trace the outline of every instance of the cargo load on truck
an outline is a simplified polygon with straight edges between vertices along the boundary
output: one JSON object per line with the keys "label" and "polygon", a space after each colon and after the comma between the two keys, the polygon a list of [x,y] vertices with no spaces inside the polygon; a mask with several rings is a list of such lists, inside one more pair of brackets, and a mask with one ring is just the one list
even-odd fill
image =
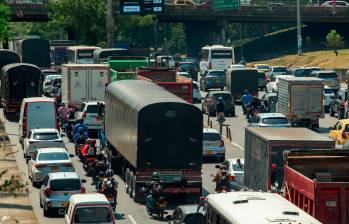
{"label": "cargo load on truck", "polygon": [[135,201],[139,200],[141,189],[152,181],[152,172],[158,172],[163,183],[164,193],[169,194],[181,193],[196,199],[201,195],[202,183],[201,173],[202,163],[202,115],[199,109],[151,82],[140,80],[123,80],[109,84],[106,89],[105,104],[105,132],[107,141],[113,156],[112,166],[118,172],[122,172],[125,177],[127,190]]}
{"label": "cargo load on truck", "polygon": [[323,98],[323,84],[324,80],[312,77],[297,77],[287,76],[279,78],[278,87],[278,102],[277,109],[279,113],[282,113],[287,116],[293,126],[309,126],[312,128],[319,128],[319,119],[324,117]]}
{"label": "cargo load on truck", "polygon": [[315,149],[335,149],[335,142],[327,137],[321,135],[306,128],[263,128],[249,127],[245,129],[245,153],[244,184],[248,187],[254,190],[261,190],[266,191],[274,189],[281,189],[284,176],[284,172],[283,153],[285,150],[298,149],[314,150]]}
{"label": "cargo load on truck", "polygon": [[143,80],[153,82],[159,85],[168,91],[190,103],[194,102],[193,101],[193,89],[192,80],[181,76],[177,76],[175,70],[173,69],[161,67],[139,67],[136,72],[138,80]]}
{"label": "cargo load on truck", "polygon": [[104,99],[105,86],[110,82],[109,69],[109,65],[105,64],[62,64],[62,101],[68,105],[80,108],[82,102],[95,101],[103,101]]}
{"label": "cargo load on truck", "polygon": [[284,193],[284,197],[323,223],[328,223],[345,224],[349,223],[349,203],[348,199],[349,195],[348,191],[349,187],[349,150],[313,150],[309,151],[300,150],[296,151],[288,151],[284,153],[285,166],[284,181],[285,188]]}
{"label": "cargo load on truck", "polygon": [[115,81],[121,80],[136,79],[136,69],[139,67],[144,66],[148,66],[148,61],[146,57],[136,56],[113,56],[108,58],[108,63],[110,66],[110,78],[112,82]]}
{"label": "cargo load on truck", "polygon": [[255,95],[258,96],[258,80],[260,77],[260,75],[256,69],[242,68],[228,68],[226,72],[226,86],[228,90],[229,91],[230,91],[236,103],[242,103],[242,95],[244,94],[244,90],[248,90],[249,91],[251,95]]}
{"label": "cargo load on truck", "polygon": [[40,69],[36,66],[31,64],[21,63],[14,63],[6,65],[2,68],[1,87],[1,106],[4,107],[4,113],[6,117],[13,117],[18,118],[23,98],[36,97],[41,96],[42,92],[41,73]]}

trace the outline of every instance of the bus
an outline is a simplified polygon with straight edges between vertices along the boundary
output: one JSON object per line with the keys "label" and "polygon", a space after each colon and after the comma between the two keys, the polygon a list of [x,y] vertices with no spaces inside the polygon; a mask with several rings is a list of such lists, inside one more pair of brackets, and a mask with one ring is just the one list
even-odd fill
{"label": "bus", "polygon": [[262,224],[291,224],[320,224],[320,222],[287,200],[279,194],[267,192],[237,191],[235,192],[229,192],[212,194],[208,195],[206,200],[198,206],[198,211],[203,205],[205,213],[205,224]]}
{"label": "bus", "polygon": [[100,47],[92,46],[72,46],[67,48],[67,63],[70,64],[93,64],[94,60],[93,59],[93,54],[94,50],[98,49],[102,49]]}
{"label": "bus", "polygon": [[107,48],[105,49],[99,49],[95,50],[93,54],[94,62],[96,64],[106,63],[108,62],[108,58],[114,56],[131,56],[129,50],[121,48]]}
{"label": "bus", "polygon": [[67,56],[67,48],[75,45],[75,41],[73,40],[50,40],[50,46],[51,64],[54,66],[59,66],[66,62]]}
{"label": "bus", "polygon": [[206,46],[202,48],[201,54],[200,69],[202,72],[210,69],[219,70],[225,70],[227,69],[229,65],[235,64],[234,48],[232,47],[227,47],[220,45],[214,45],[210,46]]}

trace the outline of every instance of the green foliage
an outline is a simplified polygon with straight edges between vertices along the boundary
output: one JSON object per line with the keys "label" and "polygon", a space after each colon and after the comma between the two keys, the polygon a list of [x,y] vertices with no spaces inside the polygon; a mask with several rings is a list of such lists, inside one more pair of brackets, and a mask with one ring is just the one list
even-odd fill
{"label": "green foliage", "polygon": [[4,4],[4,0],[0,0],[0,40],[2,40],[9,37],[10,36],[10,32],[8,20],[10,15],[10,9]]}
{"label": "green foliage", "polygon": [[334,49],[336,49],[344,47],[344,39],[336,30],[332,30],[327,34],[326,39],[326,44],[329,48]]}
{"label": "green foliage", "polygon": [[26,182],[25,185],[20,178],[21,177],[18,177],[13,175],[12,174],[10,178],[5,178],[5,174],[6,175],[8,171],[6,170],[2,170],[4,171],[0,171],[0,192],[6,192],[13,193],[16,197],[16,193],[25,192],[27,191],[27,186]]}
{"label": "green foliage", "polygon": [[170,29],[170,33],[168,39],[165,43],[164,47],[166,52],[171,54],[180,53],[185,53],[187,48],[186,41],[186,37],[184,27],[182,23],[178,23],[176,24],[172,24],[171,28]]}

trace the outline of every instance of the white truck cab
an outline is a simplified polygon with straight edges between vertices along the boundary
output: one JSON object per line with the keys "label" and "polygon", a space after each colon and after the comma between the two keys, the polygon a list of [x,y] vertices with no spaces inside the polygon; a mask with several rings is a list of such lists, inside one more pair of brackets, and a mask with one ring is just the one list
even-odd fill
{"label": "white truck cab", "polygon": [[70,196],[70,201],[64,218],[66,224],[91,223],[115,224],[115,220],[113,211],[111,206],[109,202],[106,197],[102,194],[96,193],[92,193],[90,194],[78,194]]}

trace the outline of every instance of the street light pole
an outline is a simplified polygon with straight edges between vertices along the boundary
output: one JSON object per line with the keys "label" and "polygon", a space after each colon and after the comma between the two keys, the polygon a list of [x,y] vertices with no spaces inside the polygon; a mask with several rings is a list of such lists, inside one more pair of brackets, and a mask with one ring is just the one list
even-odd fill
{"label": "street light pole", "polygon": [[112,0],[107,0],[107,12],[106,21],[107,39],[107,44],[109,48],[113,48],[114,46],[114,24],[113,7]]}
{"label": "street light pole", "polygon": [[297,9],[297,40],[298,54],[299,56],[302,55],[302,40],[301,25],[300,2],[300,0],[297,0],[297,7],[296,5]]}

